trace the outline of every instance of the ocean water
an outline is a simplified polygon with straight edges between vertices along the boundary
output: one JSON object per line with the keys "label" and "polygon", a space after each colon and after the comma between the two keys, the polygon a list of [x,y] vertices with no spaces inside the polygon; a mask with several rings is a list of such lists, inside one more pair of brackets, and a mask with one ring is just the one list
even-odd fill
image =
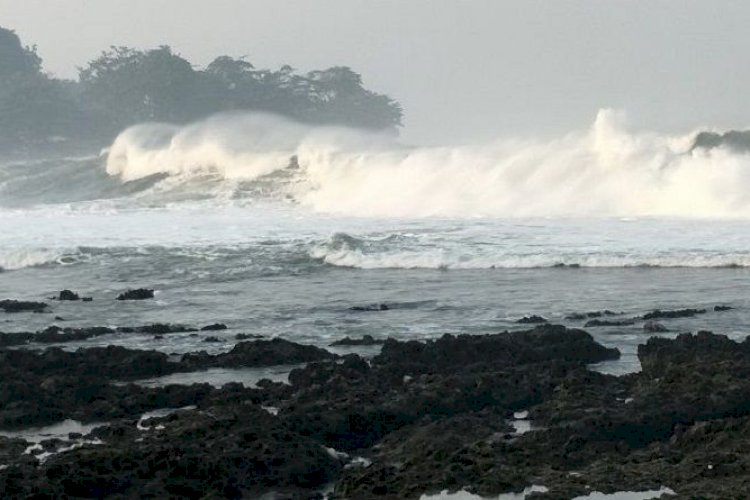
{"label": "ocean water", "polygon": [[[741,339],[750,329],[750,156],[721,148],[707,151],[690,149],[690,137],[626,132],[615,113],[601,112],[591,129],[550,141],[511,140],[456,148],[409,148],[390,138],[337,129],[312,129],[264,116],[222,116],[185,127],[153,124],[129,128],[103,153],[79,158],[50,158],[0,163],[0,298],[42,300],[67,287],[94,299],[92,303],[53,302],[50,314],[0,314],[0,332],[29,331],[51,326],[133,326],[163,321],[198,326],[221,322],[230,328],[220,332],[172,334],[160,338],[118,333],[67,346],[118,344],[178,353],[194,350],[223,351],[232,347],[236,333],[260,334],[324,346],[345,336],[372,335],[377,338],[426,339],[449,333],[483,334],[518,328],[517,319],[532,314],[575,327],[584,322],[564,319],[568,314],[609,309],[629,318],[657,308],[707,308],[708,314],[665,322],[671,333],[709,329]],[[600,368],[617,373],[638,369],[635,348],[649,337],[638,322],[633,326],[588,328],[600,342],[623,350],[623,360]],[[155,288],[155,301],[115,302],[116,294],[133,287]],[[386,303],[388,311],[352,311],[352,307]],[[735,309],[719,313],[711,311],[719,303]],[[218,336],[220,342],[204,343],[207,334]]]}

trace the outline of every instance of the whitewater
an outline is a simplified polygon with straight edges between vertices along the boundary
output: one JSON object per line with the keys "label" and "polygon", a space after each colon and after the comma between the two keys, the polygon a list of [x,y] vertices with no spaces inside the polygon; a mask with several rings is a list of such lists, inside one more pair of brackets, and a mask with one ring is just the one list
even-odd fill
{"label": "whitewater", "polygon": [[[332,127],[311,127],[268,115],[227,114],[189,125],[143,124],[125,130],[100,154],[69,158],[41,158],[0,163],[0,298],[41,298],[68,287],[102,299],[89,304],[63,304],[66,326],[142,324],[169,321],[187,323],[223,322],[231,326],[226,338],[209,349],[230,347],[234,327],[251,324],[254,332],[324,345],[343,336],[365,335],[426,338],[448,332],[486,333],[517,327],[516,319],[534,313],[559,321],[573,312],[609,309],[635,314],[657,307],[710,307],[719,303],[739,306],[737,313],[700,317],[703,326],[737,336],[750,325],[742,310],[750,280],[750,155],[726,147],[694,148],[696,131],[675,135],[631,131],[622,113],[602,109],[590,128],[549,140],[515,138],[455,147],[415,147],[402,144],[392,136]],[[633,326],[592,332],[604,343],[625,350],[624,365],[634,362],[635,347],[645,336]],[[54,320],[46,315],[3,317],[0,332],[46,328]],[[122,305],[106,300],[127,287],[155,287],[156,302]],[[188,336],[170,336],[168,340],[148,340],[148,347],[179,353],[207,347]],[[386,303],[389,311],[355,315],[350,307]],[[143,340],[105,337],[93,342],[133,344]]]}

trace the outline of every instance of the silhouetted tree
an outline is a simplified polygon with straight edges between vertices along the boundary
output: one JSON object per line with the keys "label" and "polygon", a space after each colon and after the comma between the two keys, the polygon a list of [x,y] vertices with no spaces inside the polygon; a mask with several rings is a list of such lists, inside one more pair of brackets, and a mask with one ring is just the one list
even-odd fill
{"label": "silhouetted tree", "polygon": [[196,73],[188,61],[173,53],[167,45],[148,51],[140,51],[124,47],[113,47],[82,69],[79,75],[83,91],[83,98],[93,109],[107,117],[112,124],[122,127],[138,122],[159,120],[181,122],[196,116],[191,100],[197,81]]}

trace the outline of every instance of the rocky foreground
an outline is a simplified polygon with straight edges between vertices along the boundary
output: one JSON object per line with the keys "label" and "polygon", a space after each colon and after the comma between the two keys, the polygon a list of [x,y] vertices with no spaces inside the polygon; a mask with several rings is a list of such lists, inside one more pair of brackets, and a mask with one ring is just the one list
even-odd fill
{"label": "rocky foreground", "polygon": [[[118,347],[81,349],[71,353],[55,347],[40,351],[0,348],[0,429],[11,430],[53,423],[71,418],[84,422],[105,422],[86,435],[74,434],[33,444],[18,438],[0,437],[0,489],[4,497],[243,498],[330,498],[419,498],[422,494],[464,489],[482,495],[518,492],[532,485],[545,485],[547,493],[534,493],[526,498],[570,498],[596,490],[606,492],[671,488],[679,498],[745,498],[750,484],[750,345],[706,332],[682,335],[673,340],[652,338],[638,349],[643,372],[619,377],[592,372],[586,365],[619,357],[618,351],[598,345],[586,331],[544,324],[527,331],[481,336],[446,336],[428,343],[386,340],[379,355],[368,361],[356,355],[337,356],[325,350],[281,340],[240,341],[229,354],[196,353],[179,357]],[[289,384],[261,381],[255,389],[232,383],[219,388],[204,384],[144,388],[132,380],[215,367],[246,367],[307,362],[289,375]],[[147,419],[143,413],[161,409],[177,410]]]}

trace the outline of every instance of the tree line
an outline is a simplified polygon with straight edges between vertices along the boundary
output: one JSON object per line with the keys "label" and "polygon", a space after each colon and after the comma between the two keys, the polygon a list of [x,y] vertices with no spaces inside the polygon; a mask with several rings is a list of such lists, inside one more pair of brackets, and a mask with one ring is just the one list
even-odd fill
{"label": "tree line", "polygon": [[44,72],[41,59],[35,47],[24,46],[18,36],[11,30],[0,27],[0,147],[46,144],[57,141],[102,142],[110,139],[125,127],[147,121],[186,123],[218,112],[248,110],[274,113],[305,123],[394,131],[401,125],[402,111],[399,103],[387,96],[365,89],[360,75],[345,65],[301,73],[286,65],[277,70],[257,69],[246,59],[220,56],[200,70],[167,46],[144,50],[122,47],[112,47],[80,69],[77,80],[56,79]]}

